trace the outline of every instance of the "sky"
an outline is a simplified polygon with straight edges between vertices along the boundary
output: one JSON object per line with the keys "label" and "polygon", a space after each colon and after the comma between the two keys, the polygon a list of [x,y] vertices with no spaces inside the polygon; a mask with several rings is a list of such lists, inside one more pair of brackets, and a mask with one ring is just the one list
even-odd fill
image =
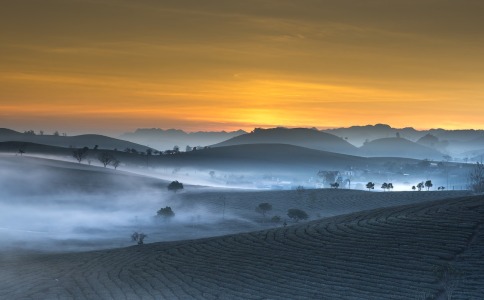
{"label": "sky", "polygon": [[236,0],[16,0],[2,2],[0,13],[0,127],[66,132],[120,133],[138,128],[178,128],[190,131],[251,129],[255,127],[312,127],[323,128],[384,123],[399,127],[463,129],[484,129],[484,1],[478,0]]}

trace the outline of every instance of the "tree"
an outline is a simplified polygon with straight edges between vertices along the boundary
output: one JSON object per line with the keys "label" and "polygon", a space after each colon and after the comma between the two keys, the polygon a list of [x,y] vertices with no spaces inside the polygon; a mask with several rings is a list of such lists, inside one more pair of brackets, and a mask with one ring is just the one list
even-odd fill
{"label": "tree", "polygon": [[175,145],[173,148],[173,153],[175,154],[179,153],[179,146]]}
{"label": "tree", "polygon": [[297,222],[300,220],[305,220],[309,218],[309,217],[306,212],[303,211],[303,210],[292,208],[294,209],[289,209],[287,214],[289,218],[293,219],[296,223]]}
{"label": "tree", "polygon": [[319,171],[317,175],[321,178],[323,179],[323,183],[328,184],[334,183],[336,181],[337,175],[340,173],[337,171]]}
{"label": "tree", "polygon": [[421,182],[417,184],[417,187],[418,191],[421,191],[424,186],[424,184],[425,183]]}
{"label": "tree", "polygon": [[157,216],[159,217],[163,217],[165,219],[169,219],[175,216],[175,214],[171,208],[172,207],[166,206],[165,208],[161,208],[161,209],[157,211]]}
{"label": "tree", "polygon": [[412,186],[412,190],[415,191],[416,190],[416,186]]}
{"label": "tree", "polygon": [[333,182],[335,183],[331,183],[330,186],[331,188],[338,189],[338,188],[340,184],[337,182]]}
{"label": "tree", "polygon": [[382,184],[381,189],[383,189],[385,191],[387,188],[388,190],[388,182],[387,184],[386,182]]}
{"label": "tree", "polygon": [[21,148],[21,149],[18,150],[18,153],[22,156],[24,153],[25,155],[25,150]]}
{"label": "tree", "polygon": [[175,193],[179,190],[180,190],[184,188],[183,184],[177,181],[173,181],[168,185],[167,189],[171,191],[174,191]]}
{"label": "tree", "polygon": [[115,169],[115,171],[120,164],[120,161],[118,159],[114,158],[113,159],[113,160],[111,164]]}
{"label": "tree", "polygon": [[425,188],[426,186],[429,192],[430,189],[433,185],[431,180],[427,180],[425,183]]}
{"label": "tree", "polygon": [[392,183],[388,183],[387,185],[387,189],[389,190],[394,188]]}
{"label": "tree", "polygon": [[478,193],[483,193],[484,191],[484,166],[481,162],[477,162],[473,169],[469,172],[468,178],[469,180],[469,188],[475,192]]}
{"label": "tree", "polygon": [[106,152],[102,152],[98,157],[98,159],[104,166],[105,167],[111,163],[113,161],[114,157],[110,154]]}
{"label": "tree", "polygon": [[376,184],[372,182],[368,182],[366,185],[366,187],[369,191],[374,189],[375,185]]}
{"label": "tree", "polygon": [[272,205],[269,203],[262,203],[258,205],[255,210],[263,215],[264,219],[265,218],[266,211],[267,212],[271,210],[272,210]]}
{"label": "tree", "polygon": [[87,157],[88,149],[89,151],[88,147],[83,147],[85,148],[80,148],[73,151],[72,156],[77,160],[79,164]]}
{"label": "tree", "polygon": [[132,241],[135,241],[139,244],[137,245],[142,245],[144,243],[144,239],[148,236],[146,234],[142,233],[135,232],[131,235]]}

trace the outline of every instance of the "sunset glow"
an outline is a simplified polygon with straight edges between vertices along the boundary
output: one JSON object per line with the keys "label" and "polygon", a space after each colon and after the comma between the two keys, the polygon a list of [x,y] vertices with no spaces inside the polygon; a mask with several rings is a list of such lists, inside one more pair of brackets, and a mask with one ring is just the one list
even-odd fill
{"label": "sunset glow", "polygon": [[255,127],[316,127],[321,128],[383,123],[396,127],[435,128],[484,128],[482,113],[484,109],[484,34],[483,1],[368,1],[217,1],[150,1],[106,0],[102,1],[58,0],[30,1],[4,2],[0,11],[0,126],[21,130],[33,129],[50,131],[118,133],[144,127],[179,128],[190,131],[251,129]]}

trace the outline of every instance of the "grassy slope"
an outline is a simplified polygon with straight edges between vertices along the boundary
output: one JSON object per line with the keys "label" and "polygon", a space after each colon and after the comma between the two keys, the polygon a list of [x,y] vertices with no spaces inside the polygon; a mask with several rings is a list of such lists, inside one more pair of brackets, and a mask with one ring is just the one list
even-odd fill
{"label": "grassy slope", "polygon": [[213,145],[213,147],[231,146],[249,144],[262,144],[266,143],[279,144],[285,144],[319,150],[354,155],[358,155],[358,148],[344,140],[331,134],[310,129],[302,128],[296,128],[292,129],[284,128],[274,128],[272,129],[262,129],[235,137],[223,142]]}
{"label": "grassy slope", "polygon": [[127,298],[132,299],[215,298],[232,299],[322,299],[344,298],[349,299],[422,299],[450,296],[454,299],[479,299],[484,293],[484,206],[483,196],[474,196],[372,210],[263,231],[198,240],[152,244],[121,249],[71,254],[40,254],[1,256],[0,291],[6,298],[63,298],[114,299]]}

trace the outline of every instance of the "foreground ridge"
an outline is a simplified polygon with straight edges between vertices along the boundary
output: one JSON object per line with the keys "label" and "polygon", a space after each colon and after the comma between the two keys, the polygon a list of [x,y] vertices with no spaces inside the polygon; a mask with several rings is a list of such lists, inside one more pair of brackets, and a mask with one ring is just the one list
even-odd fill
{"label": "foreground ridge", "polygon": [[2,255],[0,262],[0,294],[7,299],[49,299],[66,298],[89,299],[259,299],[263,298],[280,299],[322,299],[370,299],[381,298],[404,299],[436,299],[450,296],[454,299],[479,299],[484,293],[484,196],[473,196],[367,211],[263,231],[190,241],[150,244],[120,249],[79,253],[58,254]]}

